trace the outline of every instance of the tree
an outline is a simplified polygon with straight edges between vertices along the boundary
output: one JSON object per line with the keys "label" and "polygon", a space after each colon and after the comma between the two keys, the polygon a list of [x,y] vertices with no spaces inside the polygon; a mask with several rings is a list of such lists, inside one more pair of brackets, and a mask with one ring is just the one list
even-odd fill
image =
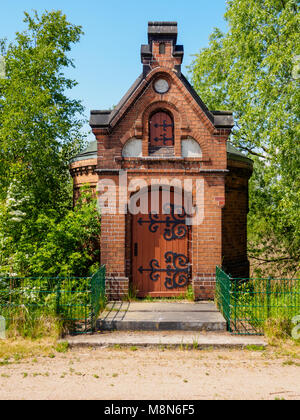
{"label": "tree", "polygon": [[70,99],[65,92],[77,85],[74,80],[69,79],[63,74],[66,68],[75,66],[68,56],[71,46],[79,41],[82,34],[82,28],[69,23],[61,11],[46,12],[40,16],[35,12],[33,16],[25,13],[26,31],[17,34],[14,42],[6,46],[4,41],[0,42],[2,57],[0,61],[0,275],[35,276],[83,276],[91,274],[99,263],[99,250],[100,218],[96,210],[95,200],[90,193],[84,193],[73,210],[72,184],[69,172],[69,160],[83,147],[84,137],[81,132],[83,121],[82,116],[83,108],[80,101]]}
{"label": "tree", "polygon": [[83,138],[81,132],[83,121],[81,116],[83,109],[80,101],[71,99],[66,96],[66,90],[74,87],[76,82],[65,77],[63,70],[68,67],[74,67],[73,61],[67,55],[73,44],[78,42],[83,32],[81,27],[69,23],[61,11],[45,12],[40,18],[36,11],[32,17],[26,12],[24,21],[27,25],[27,30],[17,34],[14,42],[5,47],[2,40],[2,54],[5,59],[5,78],[2,77],[0,84],[0,158],[1,165],[0,180],[0,196],[5,197],[12,182],[16,179],[21,182],[23,190],[32,194],[36,205],[40,208],[53,207],[54,203],[58,206],[65,201],[67,192],[64,186],[68,185],[68,161],[82,146]]}
{"label": "tree", "polygon": [[228,24],[228,32],[222,33],[219,29],[215,29],[210,38],[209,47],[202,50],[195,58],[190,68],[192,83],[202,98],[211,109],[231,109],[235,111],[236,126],[231,138],[232,142],[255,161],[255,173],[250,183],[251,207],[249,216],[250,238],[250,254],[262,268],[264,263],[274,263],[272,267],[268,266],[269,273],[295,275],[299,269],[300,243],[300,149],[299,136],[300,132],[299,117],[300,112],[299,67],[300,55],[299,32],[299,3],[295,0],[228,0],[225,18]]}

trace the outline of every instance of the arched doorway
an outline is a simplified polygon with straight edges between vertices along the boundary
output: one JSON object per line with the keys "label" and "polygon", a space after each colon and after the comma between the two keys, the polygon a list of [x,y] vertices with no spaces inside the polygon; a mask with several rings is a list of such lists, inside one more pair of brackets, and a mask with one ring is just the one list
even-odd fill
{"label": "arched doorway", "polygon": [[[183,197],[178,198],[177,193],[172,191],[168,194],[164,194],[161,188],[154,195],[149,191],[144,191],[148,196],[148,214],[139,214],[132,216],[132,279],[133,287],[136,292],[138,297],[144,297],[148,296],[157,297],[169,297],[182,295],[186,292],[190,279],[190,274],[189,251],[188,247],[190,234],[190,228],[186,223],[186,213],[183,206]],[[154,196],[159,203],[153,206]],[[152,208],[156,208],[155,212]]]}

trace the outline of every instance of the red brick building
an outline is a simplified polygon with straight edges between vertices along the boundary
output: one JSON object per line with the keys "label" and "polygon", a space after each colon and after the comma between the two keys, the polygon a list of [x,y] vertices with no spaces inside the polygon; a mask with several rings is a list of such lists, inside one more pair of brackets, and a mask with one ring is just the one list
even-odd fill
{"label": "red brick building", "polygon": [[[107,290],[111,299],[118,299],[128,293],[129,288],[140,297],[150,296],[159,297],[175,296],[185,293],[188,287],[193,288],[196,299],[212,298],[214,294],[216,265],[221,265],[234,276],[248,277],[247,240],[248,184],[252,171],[252,162],[231,146],[228,140],[233,124],[232,112],[209,111],[182,73],[181,68],[184,52],[183,47],[177,44],[177,22],[150,22],[148,30],[148,45],[142,45],[141,52],[143,71],[115,109],[108,111],[92,111],[90,122],[96,141],[72,161],[71,166],[75,195],[81,186],[88,183],[95,189],[99,182],[109,182],[115,186],[111,191],[111,201],[102,204],[101,263],[107,266]],[[198,216],[189,215],[179,187],[180,182],[189,202]],[[146,210],[133,212],[145,197],[148,204]],[[120,188],[120,174],[125,177],[128,188]],[[99,197],[108,191],[100,188]],[[154,204],[154,197],[160,202]],[[116,198],[116,205],[111,204]],[[127,212],[127,204],[131,210]],[[192,222],[196,216],[198,221]]]}

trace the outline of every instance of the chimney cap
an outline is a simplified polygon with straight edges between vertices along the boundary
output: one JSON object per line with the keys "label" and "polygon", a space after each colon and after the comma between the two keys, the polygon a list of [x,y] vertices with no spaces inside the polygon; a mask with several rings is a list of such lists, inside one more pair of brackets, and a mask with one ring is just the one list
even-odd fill
{"label": "chimney cap", "polygon": [[160,22],[154,21],[156,22],[148,22],[148,40],[150,45],[152,41],[157,41],[162,40],[166,41],[168,40],[173,41],[175,45],[176,45],[178,33],[178,26],[177,22]]}

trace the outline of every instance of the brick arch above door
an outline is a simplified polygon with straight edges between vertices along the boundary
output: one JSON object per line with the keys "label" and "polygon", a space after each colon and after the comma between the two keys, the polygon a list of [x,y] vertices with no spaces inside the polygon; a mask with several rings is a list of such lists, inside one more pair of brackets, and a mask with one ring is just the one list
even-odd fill
{"label": "brick arch above door", "polygon": [[[127,205],[130,206],[130,202],[134,201],[139,203],[141,206],[141,202],[138,200],[143,200],[143,197],[147,196],[153,193],[153,196],[157,196],[157,192],[162,191],[165,198],[172,193],[175,198],[175,204],[184,203],[185,210],[187,217],[192,218],[194,214],[195,208],[197,206],[195,184],[191,185],[185,184],[178,179],[176,183],[172,182],[172,179],[163,178],[159,180],[158,179],[158,183],[149,183],[149,180],[144,179],[143,182],[137,184],[137,188],[136,191],[129,191],[127,198]],[[148,204],[144,202],[144,206],[148,207]]]}

